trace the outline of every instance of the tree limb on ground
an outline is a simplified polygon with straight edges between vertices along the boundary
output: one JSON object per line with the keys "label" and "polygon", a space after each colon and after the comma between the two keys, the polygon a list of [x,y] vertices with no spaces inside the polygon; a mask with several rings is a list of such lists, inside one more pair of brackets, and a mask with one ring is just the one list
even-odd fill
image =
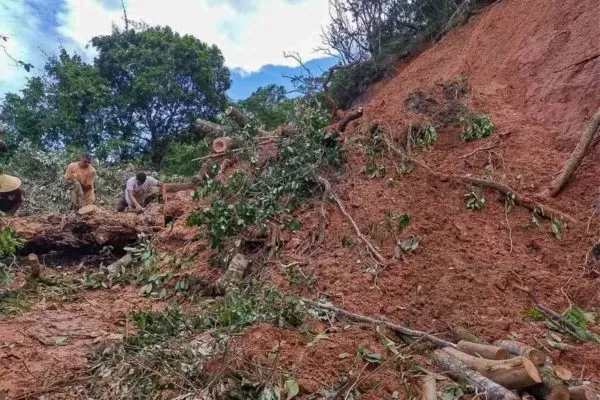
{"label": "tree limb on ground", "polygon": [[358,107],[358,108],[346,114],[341,122],[340,121],[339,130],[340,132],[344,132],[346,130],[347,126],[350,122],[359,118],[362,117],[363,113],[363,109],[362,107]]}
{"label": "tree limb on ground", "polygon": [[[548,219],[553,219],[557,217],[575,224],[579,223],[576,219],[568,214],[548,206],[535,201],[525,196],[520,194],[516,191],[508,186],[497,182],[457,175],[450,175],[435,171],[423,162],[411,157],[410,161],[428,171],[429,173],[443,181],[454,181],[466,184],[485,187],[493,189],[505,195],[513,195],[515,204],[528,209],[533,212],[537,212],[539,216]],[[404,159],[408,156],[403,152],[395,147],[387,138],[383,138],[387,146],[390,150]]]}
{"label": "tree limb on ground", "polygon": [[428,333],[421,331],[412,329],[383,320],[349,312],[349,311],[333,306],[320,303],[303,298],[301,300],[315,308],[333,312],[336,314],[344,316],[354,321],[360,322],[364,322],[376,325],[382,325],[402,335],[417,338],[422,338],[440,347],[449,347],[454,348],[455,344],[437,337]]}
{"label": "tree limb on ground", "polygon": [[336,202],[340,210],[352,225],[357,235],[365,244],[368,249],[377,260],[383,264],[386,263],[385,259],[375,248],[370,242],[361,232],[356,223],[350,214],[346,210],[343,203],[340,199],[335,193],[332,189],[330,182],[326,179],[322,177],[318,177],[317,179],[320,184],[323,185],[325,191],[327,191]]}
{"label": "tree limb on ground", "polygon": [[546,197],[554,197],[562,190],[578,167],[585,156],[588,149],[596,132],[600,126],[600,109],[598,109],[587,124],[581,134],[580,139],[574,150],[562,169],[560,175],[553,179],[549,187],[541,193],[541,196]]}

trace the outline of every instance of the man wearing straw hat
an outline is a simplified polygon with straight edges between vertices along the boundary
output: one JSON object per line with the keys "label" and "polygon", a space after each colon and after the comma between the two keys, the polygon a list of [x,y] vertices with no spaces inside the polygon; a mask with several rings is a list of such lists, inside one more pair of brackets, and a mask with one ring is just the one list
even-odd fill
{"label": "man wearing straw hat", "polygon": [[91,164],[92,162],[91,155],[87,153],[82,153],[79,160],[68,165],[65,175],[66,180],[73,185],[73,191],[71,195],[71,201],[74,209],[78,209],[84,206],[94,204],[95,200],[94,187],[96,176],[96,172],[94,168]]}
{"label": "man wearing straw hat", "polygon": [[2,173],[0,173],[0,211],[10,216],[14,215],[22,203],[21,179]]}

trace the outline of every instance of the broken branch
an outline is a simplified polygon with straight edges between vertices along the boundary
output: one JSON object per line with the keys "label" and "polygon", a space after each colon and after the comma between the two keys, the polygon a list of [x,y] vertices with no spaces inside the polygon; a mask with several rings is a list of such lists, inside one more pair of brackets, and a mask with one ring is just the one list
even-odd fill
{"label": "broken branch", "polygon": [[363,113],[363,109],[362,107],[358,107],[358,108],[346,114],[340,123],[339,127],[339,131],[342,132],[346,131],[347,126],[350,122],[359,118],[362,117]]}
{"label": "broken branch", "polygon": [[353,227],[357,235],[365,244],[369,250],[377,260],[383,264],[385,264],[385,259],[381,255],[370,242],[361,232],[356,223],[350,214],[346,210],[342,202],[332,189],[330,182],[326,179],[322,177],[318,177],[317,179],[319,183],[323,185],[324,189],[325,190],[330,193],[331,197],[335,200],[340,210],[346,217]]}
{"label": "broken branch", "polygon": [[534,365],[538,366],[544,364],[546,360],[546,355],[544,352],[533,347],[517,341],[505,340],[498,340],[494,342],[494,345],[502,348],[506,350],[512,354],[517,355],[523,356],[528,358],[532,361]]}
{"label": "broken branch", "polygon": [[587,124],[582,133],[578,143],[561,171],[560,175],[555,178],[547,189],[541,193],[541,196],[546,197],[554,197],[562,190],[573,174],[577,169],[582,161],[597,130],[600,125],[600,109],[598,109]]}
{"label": "broken branch", "polygon": [[370,323],[376,325],[381,325],[403,335],[411,337],[422,338],[429,341],[434,344],[441,347],[455,347],[455,344],[447,341],[425,332],[404,327],[384,320],[353,313],[343,309],[309,300],[301,297],[302,301],[316,308],[333,312],[336,314],[344,316],[354,321]]}

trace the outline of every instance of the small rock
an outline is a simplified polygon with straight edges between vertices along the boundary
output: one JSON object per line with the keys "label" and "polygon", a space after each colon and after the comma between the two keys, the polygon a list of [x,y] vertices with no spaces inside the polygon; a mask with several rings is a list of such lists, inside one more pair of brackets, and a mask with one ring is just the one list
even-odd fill
{"label": "small rock", "polygon": [[317,392],[319,390],[319,386],[317,382],[311,379],[299,378],[297,381],[300,390],[304,393],[309,394]]}

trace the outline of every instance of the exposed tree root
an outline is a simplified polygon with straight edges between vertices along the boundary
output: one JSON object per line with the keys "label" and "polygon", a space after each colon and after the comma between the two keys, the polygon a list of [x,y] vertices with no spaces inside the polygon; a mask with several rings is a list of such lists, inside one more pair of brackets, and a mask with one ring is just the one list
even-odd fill
{"label": "exposed tree root", "polygon": [[454,348],[456,345],[452,343],[425,332],[412,329],[399,325],[383,320],[349,312],[343,309],[302,298],[301,300],[315,308],[330,311],[348,318],[354,321],[370,323],[376,325],[381,325],[403,335],[410,336],[408,337],[422,338],[429,341],[434,344],[441,347],[449,347]]}
{"label": "exposed tree root", "polygon": [[350,122],[359,118],[362,117],[363,113],[363,109],[362,107],[358,107],[358,108],[346,114],[340,123],[339,127],[339,131],[342,132],[346,131],[347,126]]}
{"label": "exposed tree root", "polygon": [[325,191],[329,192],[331,196],[337,204],[340,210],[352,225],[357,235],[365,244],[368,249],[372,254],[380,263],[385,264],[386,262],[385,258],[380,254],[370,242],[361,232],[356,223],[350,214],[346,210],[343,203],[335,193],[332,189],[330,182],[326,179],[322,177],[318,177],[318,182],[323,186]]}
{"label": "exposed tree root", "polygon": [[541,193],[541,196],[546,197],[554,197],[562,190],[578,167],[586,154],[587,151],[594,136],[600,125],[600,109],[598,109],[588,123],[581,134],[580,140],[562,169],[560,175],[553,180],[548,188]]}

